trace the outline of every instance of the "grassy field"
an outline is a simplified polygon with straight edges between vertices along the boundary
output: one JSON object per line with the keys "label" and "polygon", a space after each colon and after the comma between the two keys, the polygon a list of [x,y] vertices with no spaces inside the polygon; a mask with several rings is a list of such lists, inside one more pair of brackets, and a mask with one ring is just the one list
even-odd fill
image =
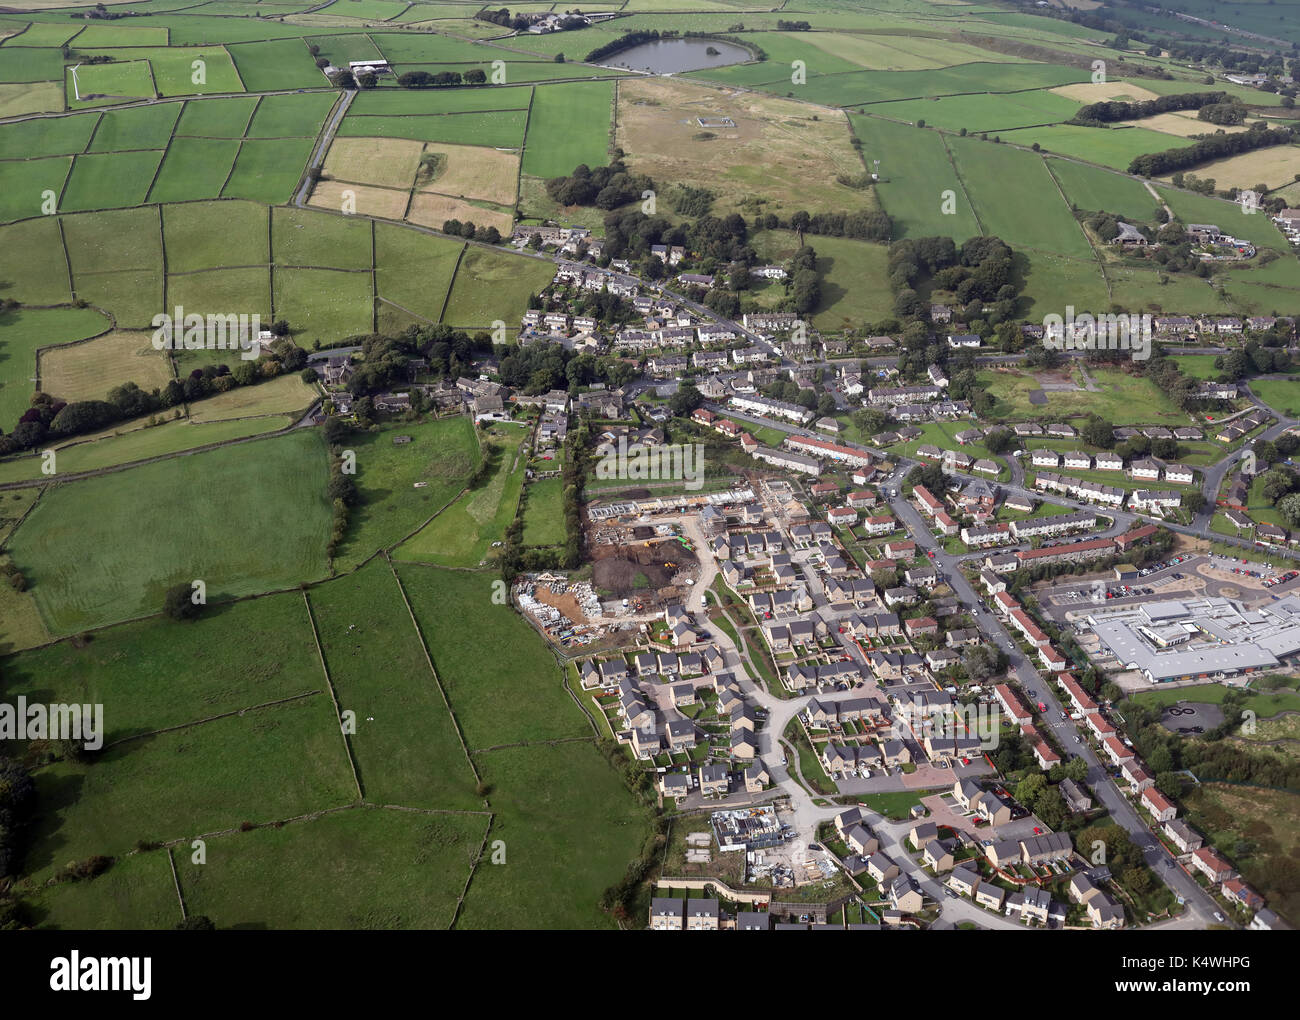
{"label": "grassy field", "polygon": [[398,564],[398,570],[437,671],[472,752],[521,741],[535,742],[591,735],[591,728],[562,686],[562,673],[550,650],[514,608],[495,599],[495,573],[447,570],[414,564]]}
{"label": "grassy field", "polygon": [[464,247],[462,242],[445,239],[385,224],[377,224],[375,230],[375,252],[376,288],[379,296],[431,321],[437,321],[441,314],[457,263]]}
{"label": "grassy field", "polygon": [[[863,144],[862,154],[865,164],[874,168],[876,160],[880,160],[880,183],[875,185],[880,201],[895,223],[895,232],[898,237],[947,235],[961,241],[978,234],[979,229],[942,139],[938,133],[898,124],[874,117],[851,115],[850,121],[854,134]],[[952,192],[955,200],[952,214],[945,214],[945,192]]]}
{"label": "grassy field", "polygon": [[548,262],[523,258],[472,246],[466,250],[451,289],[443,319],[449,325],[465,328],[485,328],[498,319],[510,324],[517,322],[526,307],[528,297],[550,282],[554,274],[553,266]]}
{"label": "grassy field", "polygon": [[330,342],[371,332],[373,327],[373,300],[372,277],[370,271],[342,271],[327,269],[277,268],[273,275],[275,318],[287,320],[299,346],[309,346],[312,341]]}
{"label": "grassy field", "polygon": [[1291,792],[1219,783],[1206,783],[1198,786],[1184,797],[1188,820],[1197,829],[1237,867],[1243,879],[1267,899],[1270,907],[1288,917],[1295,917],[1300,911],[1300,892],[1290,878],[1297,841],[1298,796]]}
{"label": "grassy field", "polygon": [[1292,376],[1284,378],[1254,379],[1247,381],[1251,389],[1265,404],[1291,417],[1295,411],[1300,411],[1300,377]]}
{"label": "grassy field", "polygon": [[608,163],[609,123],[612,111],[613,85],[605,82],[559,84],[535,88],[523,157],[523,172],[545,178],[569,174],[577,165],[600,166]]}
{"label": "grassy field", "polygon": [[163,387],[173,378],[167,354],[153,347],[150,334],[116,331],[84,343],[69,344],[45,350],[38,359],[42,390],[64,401],[103,400],[113,386],[132,381],[147,391]]}
{"label": "grassy field", "polygon": [[559,478],[547,478],[535,482],[527,487],[527,503],[525,508],[523,540],[526,545],[543,546],[564,544],[566,536],[562,494],[563,480]]}
{"label": "grassy field", "polygon": [[79,340],[107,331],[110,322],[100,313],[92,309],[30,309],[20,308],[0,312],[0,327],[4,341],[0,347],[0,428],[10,432],[21,415],[28,409],[30,396],[35,387],[33,380],[37,365],[37,348]]}
{"label": "grassy field", "polygon": [[[129,623],[103,630],[82,647],[63,641],[7,659],[4,664],[7,691],[34,698],[105,705],[105,741],[112,742],[324,689],[324,680],[301,594],[294,592],[214,607],[198,622],[178,622],[161,618]],[[148,681],[154,676],[168,676],[166,686]]]}
{"label": "grassy field", "polygon": [[76,158],[61,199],[60,207],[64,211],[73,212],[138,206],[144,202],[162,157],[161,151],[144,150],[129,152],[99,153],[81,155]]}
{"label": "grassy field", "polygon": [[276,208],[272,214],[272,248],[275,265],[287,267],[328,267],[342,269],[370,269],[372,264],[370,225],[362,220],[292,208]]}
{"label": "grassy field", "polygon": [[220,195],[238,154],[240,143],[232,139],[177,138],[172,141],[147,198],[152,202],[184,201],[199,198],[215,198]]}
{"label": "grassy field", "polygon": [[453,721],[424,656],[418,634],[403,603],[399,586],[388,564],[381,557],[356,572],[311,589],[309,595],[327,667],[342,711],[355,713],[356,731],[348,737],[367,802],[429,808],[482,809],[482,798],[475,795],[475,779],[459,741]]}
{"label": "grassy field", "polygon": [[1114,370],[1094,369],[1089,372],[1100,389],[1096,392],[1082,391],[1050,392],[1045,405],[1030,404],[1029,393],[1041,387],[1040,378],[1015,370],[982,371],[978,373],[980,384],[997,402],[993,413],[994,419],[1059,419],[1094,413],[1118,425],[1165,422],[1185,424],[1188,417],[1176,408],[1168,396],[1147,380]]}
{"label": "grassy field", "polygon": [[[109,467],[193,449],[215,443],[273,432],[293,424],[293,419],[288,417],[261,417],[217,422],[199,425],[187,419],[171,420],[157,426],[145,427],[138,420],[96,436],[81,437],[50,445],[56,452],[56,463],[60,474],[72,474]],[[0,483],[43,479],[40,457],[27,457],[0,460]]]}
{"label": "grassy field", "polygon": [[[459,493],[480,459],[471,421],[465,415],[417,424],[397,423],[373,433],[357,433],[346,438],[342,446],[355,452],[356,466],[355,481],[360,497],[350,516],[349,529],[336,555],[336,564],[343,569],[360,563],[377,551],[392,546],[417,529]],[[410,443],[394,444],[394,436],[411,436]]]}
{"label": "grassy field", "polygon": [[231,201],[185,203],[165,206],[162,211],[164,238],[167,251],[168,272],[172,274],[217,268],[231,263],[231,251],[239,252],[239,264],[249,265],[269,263],[268,228],[269,209],[251,202]]}
{"label": "grassy field", "polygon": [[[758,93],[736,94],[677,78],[669,80],[630,79],[619,82],[616,145],[624,150],[630,167],[655,179],[705,188],[714,193],[714,215],[738,211],[752,216],[754,196],[760,195],[767,201],[762,210],[783,213],[860,208],[871,196],[834,182],[836,174],[860,175],[864,170],[841,115]],[[729,116],[737,127],[702,129],[695,118]],[[526,157],[523,171],[531,173]]]}
{"label": "grassy field", "polygon": [[493,542],[502,540],[506,528],[513,519],[522,489],[525,464],[518,451],[528,431],[518,426],[493,426],[489,434],[491,441],[499,447],[496,469],[486,484],[462,496],[393,552],[394,558],[450,567],[475,567],[485,559]]}
{"label": "grassy field", "polygon": [[247,199],[272,204],[287,201],[305,168],[311,152],[313,139],[308,138],[288,138],[284,139],[246,139],[242,144],[231,175],[220,197]]}
{"label": "grassy field", "polygon": [[1157,201],[1140,182],[1128,177],[1086,164],[1064,159],[1048,159],[1047,165],[1072,205],[1086,211],[1107,211],[1144,222],[1153,215]]}
{"label": "grassy field", "polygon": [[296,816],[310,810],[343,805],[355,799],[355,791],[329,695],[321,693],[273,707],[265,707],[106,749],[92,764],[60,762],[42,768],[34,774],[43,812],[34,829],[25,867],[33,880],[46,879],[56,867],[97,853],[119,855],[133,848],[138,841],[189,838],[250,822],[268,822]]}
{"label": "grassy field", "polygon": [[287,374],[249,386],[238,387],[191,405],[190,414],[191,420],[200,424],[255,417],[283,415],[288,412],[304,412],[320,395],[316,387],[303,381],[298,374]]}
{"label": "grassy field", "polygon": [[23,899],[36,925],[44,929],[64,930],[148,929],[157,930],[170,928],[181,920],[181,910],[164,851],[132,856],[117,861],[109,871],[88,883],[66,883],[42,889]]}
{"label": "grassy field", "polygon": [[[967,138],[949,138],[947,143],[984,232],[1001,237],[1014,247],[1027,247],[1079,257],[1091,256],[1091,248],[1061,195],[1060,191],[1037,154]],[[1015,180],[1017,187],[1007,188],[1005,182]]]}
{"label": "grassy field", "polygon": [[[209,601],[284,587],[323,575],[326,569],[324,551],[330,528],[330,512],[326,497],[327,463],[320,434],[306,430],[292,435],[161,462],[58,487],[48,493],[10,540],[13,559],[24,568],[50,632],[62,635],[161,610],[165,590],[175,583],[204,579]],[[274,530],[254,524],[247,511],[252,505],[272,514],[279,524]],[[140,528],[122,527],[122,521],[149,522]]]}
{"label": "grassy field", "polygon": [[422,141],[470,145],[481,145],[516,149],[523,144],[526,115],[523,111],[494,111],[471,114],[457,114],[345,117],[339,129],[339,137],[375,137],[412,139]]}
{"label": "grassy field", "polygon": [[487,816],[448,813],[424,814],[356,808],[285,826],[235,834],[209,841],[207,864],[193,865],[186,854],[178,854],[177,867],[189,912],[209,916],[220,928],[419,930],[447,928],[488,826]]}
{"label": "grassy field", "polygon": [[[596,906],[603,890],[622,879],[629,862],[638,855],[649,829],[645,813],[630,798],[618,777],[589,742],[504,748],[476,757],[492,793],[494,816],[490,839],[506,843],[506,864],[495,866],[484,864],[476,871],[457,927],[471,929],[542,928],[612,928],[615,922]],[[567,712],[579,719],[578,708],[570,703]]]}
{"label": "grassy field", "polygon": [[[820,329],[832,331],[889,318],[893,312],[887,279],[888,250],[884,245],[835,237],[806,235],[805,242],[814,248],[818,257],[817,268],[821,281],[821,298],[812,318],[814,325]],[[788,259],[798,247],[797,236],[784,230],[755,235],[753,243],[766,259],[778,262]]]}

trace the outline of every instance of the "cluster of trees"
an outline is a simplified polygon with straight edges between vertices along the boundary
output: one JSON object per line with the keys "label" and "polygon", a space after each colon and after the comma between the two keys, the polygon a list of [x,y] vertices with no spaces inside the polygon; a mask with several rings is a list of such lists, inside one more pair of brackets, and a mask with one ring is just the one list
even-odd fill
{"label": "cluster of trees", "polygon": [[625,385],[640,373],[636,366],[615,357],[577,354],[556,343],[524,346],[510,345],[502,356],[498,371],[502,383],[532,396],[554,389],[565,389],[574,394],[580,387],[603,381],[611,389]]}
{"label": "cluster of trees", "polygon": [[1215,104],[1221,104],[1229,99],[1228,94],[1221,91],[1172,94],[1145,101],[1130,102],[1126,101],[1106,101],[1084,105],[1076,113],[1069,123],[1084,125],[1105,124],[1148,117],[1167,112],[1198,109]]}
{"label": "cluster of trees", "polygon": [[429,72],[421,71],[405,71],[397,77],[397,84],[403,88],[414,89],[432,88],[465,85],[484,85],[487,80],[486,72],[476,68],[464,72],[452,71]]}
{"label": "cluster of trees", "polygon": [[171,586],[166,590],[164,600],[164,612],[170,618],[177,621],[194,620],[198,618],[202,611],[204,604],[195,600],[194,591],[191,584],[182,582]]}
{"label": "cluster of trees", "polygon": [[875,241],[888,241],[892,236],[892,222],[887,214],[880,211],[863,210],[814,213],[800,210],[783,219],[772,213],[764,214],[754,218],[754,230],[790,229],[801,233]]}
{"label": "cluster of trees", "polygon": [[37,799],[35,785],[26,768],[17,760],[0,755],[0,879],[6,879],[20,871],[23,831],[33,815]]}
{"label": "cluster of trees", "polygon": [[1015,253],[1003,240],[992,236],[969,238],[959,249],[950,237],[931,237],[899,240],[890,246],[888,267],[895,314],[904,319],[928,321],[929,307],[918,292],[918,286],[927,276],[937,289],[953,292],[964,307],[963,314],[973,332],[980,332],[1014,317],[1022,282],[1015,270]]}
{"label": "cluster of trees", "polygon": [[519,573],[553,568],[574,569],[582,563],[581,501],[584,482],[591,469],[593,433],[588,422],[582,420],[575,429],[571,429],[566,440],[564,463],[562,470],[562,498],[566,529],[566,541],[563,547],[526,547],[523,541],[524,515],[528,493],[526,488],[514,520],[506,530],[500,561],[502,579],[510,584]]}
{"label": "cluster of trees", "polygon": [[[327,495],[332,505],[332,523],[331,536],[327,546],[327,555],[331,560],[347,533],[351,508],[358,502],[359,494],[352,475],[344,473],[346,465],[342,450],[331,443],[330,479],[327,485]],[[338,430],[336,426],[334,430],[337,438]]]}
{"label": "cluster of trees", "polygon": [[661,215],[647,216],[636,209],[608,214],[605,218],[605,251],[608,257],[650,262],[649,249],[652,244],[681,245],[692,253],[693,261],[701,266],[701,272],[707,273],[719,263],[752,260],[756,257],[748,242],[748,228],[743,217],[735,213],[722,217],[708,215],[684,224],[675,224]]}
{"label": "cluster of trees", "polygon": [[812,29],[810,22],[803,20],[788,20],[778,19],[777,30],[783,32],[811,31]]}
{"label": "cluster of trees", "polygon": [[1161,152],[1145,154],[1134,158],[1127,169],[1129,173],[1152,177],[1170,174],[1207,162],[1267,147],[1292,143],[1297,133],[1289,128],[1252,127],[1248,131],[1230,134],[1216,134],[1205,137],[1188,146],[1169,149]]}
{"label": "cluster of trees", "polygon": [[760,393],[769,398],[797,404],[815,412],[820,416],[831,416],[835,413],[837,405],[833,396],[824,392],[820,393],[815,389],[800,389],[798,384],[789,379],[784,379],[760,388]]}
{"label": "cluster of trees", "polygon": [[584,58],[584,62],[597,62],[602,59],[623,50],[658,40],[675,38],[678,33],[671,31],[667,31],[661,34],[658,30],[636,30],[625,34],[610,42],[589,51]]}
{"label": "cluster of trees", "polygon": [[376,333],[353,339],[359,340],[364,360],[357,366],[347,385],[348,391],[357,396],[382,391],[410,380],[410,359],[418,356],[428,358],[431,373],[437,376],[456,378],[463,374],[477,353],[491,352],[492,346],[491,335],[483,330],[473,335],[441,324],[423,326],[410,326],[397,337]]}
{"label": "cluster of trees", "polygon": [[1234,126],[1243,124],[1246,118],[1246,107],[1234,99],[1230,101],[1209,104],[1199,109],[1197,118],[1219,126]]}
{"label": "cluster of trees", "polygon": [[644,191],[654,191],[654,182],[649,176],[629,171],[620,152],[608,166],[592,169],[584,164],[578,165],[570,175],[549,179],[545,185],[548,196],[561,205],[595,206],[604,210],[613,210],[632,201],[641,199]]}
{"label": "cluster of trees", "polygon": [[0,456],[35,448],[48,439],[60,439],[103,429],[123,420],[151,415],[242,386],[251,385],[286,372],[299,370],[306,364],[306,353],[292,346],[282,357],[265,356],[255,361],[238,360],[233,368],[224,364],[198,367],[182,380],[173,379],[164,387],[145,392],[135,382],[127,382],[113,388],[104,400],[64,402],[42,392],[33,394],[30,406],[9,435],[0,434]]}
{"label": "cluster of trees", "polygon": [[695,218],[703,217],[710,212],[714,198],[714,193],[707,189],[694,187],[687,185],[677,185],[674,189],[672,196],[673,205],[676,212],[684,217]]}
{"label": "cluster of trees", "polygon": [[[1128,722],[1128,732],[1136,749],[1156,776],[1158,786],[1162,774],[1189,768],[1201,781],[1218,780],[1300,792],[1300,763],[1290,756],[1247,749],[1237,742],[1225,739],[1239,731],[1243,721],[1243,708],[1252,692],[1227,687],[1222,705],[1224,722],[1200,735],[1199,739],[1187,740],[1165,728],[1160,722],[1160,710],[1132,702],[1125,702],[1125,717]],[[1178,795],[1176,787],[1171,795]]]}
{"label": "cluster of trees", "polygon": [[495,226],[478,226],[472,221],[460,221],[456,219],[450,219],[443,222],[442,229],[444,233],[488,244],[501,244],[503,237]]}
{"label": "cluster of trees", "polygon": [[[1235,348],[1227,353],[1216,357],[1213,364],[1225,380],[1240,380],[1254,375],[1290,372],[1294,366],[1287,350],[1280,346],[1267,346],[1252,338],[1241,348]],[[1265,337],[1280,345],[1286,342],[1279,331]]]}

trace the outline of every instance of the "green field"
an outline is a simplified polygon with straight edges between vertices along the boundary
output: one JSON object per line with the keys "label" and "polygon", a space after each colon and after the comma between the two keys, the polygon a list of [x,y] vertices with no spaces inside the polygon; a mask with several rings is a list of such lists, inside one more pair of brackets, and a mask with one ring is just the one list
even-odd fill
{"label": "green field", "polygon": [[302,94],[270,95],[262,97],[248,127],[247,137],[254,138],[315,137],[337,98],[331,93],[306,93]]}
{"label": "green field", "polygon": [[[480,459],[472,425],[465,415],[422,423],[397,423],[376,432],[357,433],[348,437],[343,445],[355,453],[358,504],[351,512],[348,531],[336,555],[336,566],[346,568],[360,563],[378,551],[394,545],[415,531],[459,493]],[[411,436],[409,443],[394,444],[395,436]]]}
{"label": "green field", "polygon": [[1117,425],[1162,423],[1187,424],[1187,415],[1179,410],[1164,392],[1147,380],[1115,370],[1095,368],[1089,371],[1098,386],[1098,392],[1080,391],[1050,392],[1046,405],[1032,405],[1029,400],[1029,392],[1041,387],[1040,381],[1032,375],[1014,370],[980,371],[978,377],[980,384],[996,401],[992,420],[1050,419],[1054,421],[1079,415],[1096,414]]}
{"label": "green field", "polygon": [[138,206],[144,202],[162,157],[161,151],[136,151],[77,155],[60,204],[62,211],[74,212]]}
{"label": "green field", "polygon": [[[876,186],[881,203],[894,221],[896,237],[946,235],[962,241],[980,232],[940,134],[936,132],[899,125],[878,118],[852,115],[850,120],[854,133],[863,143],[862,153],[867,167],[879,158],[881,182]],[[952,214],[945,214],[945,192],[952,192]]]}
{"label": "green field", "polygon": [[527,487],[523,539],[526,545],[540,546],[559,545],[564,543],[566,535],[562,495],[563,482],[561,478],[549,478],[536,481]]}
{"label": "green field", "polygon": [[[1037,154],[967,138],[949,138],[948,142],[962,181],[974,205],[976,215],[985,233],[999,236],[1014,247],[1028,247],[1085,258],[1091,254],[1090,246],[1072,215],[1056,184]],[[1015,187],[1008,187],[1006,182],[1015,182]]]}
{"label": "green field", "polygon": [[150,202],[168,202],[219,197],[240,148],[238,140],[186,138],[176,138],[168,149],[148,197]]}
{"label": "green field", "polygon": [[1141,183],[1131,178],[1082,163],[1064,159],[1049,159],[1047,165],[1071,203],[1084,211],[1106,211],[1144,222],[1150,220],[1156,208],[1156,200]]}
{"label": "green field", "polygon": [[59,196],[63,191],[73,163],[72,157],[58,156],[19,162],[8,162],[2,165],[5,187],[0,194],[0,218],[7,222],[42,215],[50,205],[57,209]]}
{"label": "green field", "polygon": [[553,85],[535,88],[521,170],[527,174],[547,178],[569,174],[577,165],[602,166],[608,162],[608,155],[613,86],[607,82]]}
{"label": "green field", "polygon": [[107,748],[92,764],[57,762],[41,769],[34,775],[42,807],[26,862],[27,873],[37,880],[48,877],[56,867],[96,854],[122,855],[142,840],[186,839],[251,822],[268,822],[298,816],[306,811],[345,804],[355,799],[355,790],[328,694],[316,695]]}
{"label": "green field", "polygon": [[1017,145],[1030,146],[1036,143],[1049,152],[1070,156],[1126,172],[1131,161],[1138,156],[1177,147],[1181,140],[1169,135],[1139,127],[1094,128],[1061,124],[1052,126],[1000,132],[1003,141]]}
{"label": "green field", "polygon": [[[9,541],[13,559],[24,569],[49,630],[60,635],[161,611],[165,589],[174,584],[204,579],[209,601],[277,589],[321,576],[326,570],[324,550],[330,528],[330,512],[326,497],[327,461],[320,435],[305,432],[170,460],[60,486],[49,492]],[[249,507],[280,508],[277,529],[250,525]],[[123,521],[149,522],[146,527],[123,527]]]}
{"label": "green field", "polygon": [[[221,928],[400,930],[442,929],[448,927],[488,825],[487,816],[449,813],[419,813],[357,808],[278,828],[265,828],[209,841],[207,863],[195,866],[184,853],[177,854],[177,869],[190,913],[210,917]],[[165,860],[155,864],[166,870]]]}
{"label": "green field", "polygon": [[29,309],[19,308],[0,312],[0,428],[9,433],[28,407],[31,394],[36,387],[32,381],[36,368],[36,350],[41,347],[80,340],[105,332],[110,326],[110,321],[94,309]]}
{"label": "green field", "polygon": [[288,322],[300,346],[309,346],[315,339],[325,343],[371,332],[373,328],[373,298],[371,273],[367,271],[341,271],[329,269],[289,269],[276,267],[273,278],[275,316]]}
{"label": "green field", "polygon": [[504,148],[518,148],[523,144],[526,115],[523,111],[498,111],[482,113],[345,117],[338,131],[339,136],[400,138],[457,144],[494,146]]}
{"label": "green field", "polygon": [[372,261],[370,223],[363,219],[293,208],[282,208],[273,210],[271,227],[273,259],[276,265],[283,267],[325,267],[349,270],[371,269]]}
{"label": "green field", "polygon": [[179,136],[230,138],[239,138],[244,135],[258,101],[255,97],[239,98],[195,100],[184,104],[184,109],[176,126],[175,133]]}
{"label": "green field", "polygon": [[1294,417],[1296,412],[1300,410],[1300,377],[1292,376],[1283,378],[1254,379],[1248,380],[1251,391],[1267,405],[1289,417]]}
{"label": "green field", "polygon": [[375,253],[376,289],[380,297],[431,321],[438,321],[464,245],[460,242],[430,236],[420,232],[380,223],[375,226]]}
{"label": "green field", "polygon": [[231,263],[231,252],[238,252],[240,264],[264,264],[270,262],[269,251],[268,209],[250,202],[221,201],[188,203],[165,206],[162,211],[164,242],[166,246],[168,271],[173,274],[216,268]]}
{"label": "green field", "polygon": [[487,438],[498,447],[496,469],[484,485],[463,495],[393,552],[395,558],[451,567],[475,567],[483,561],[493,542],[502,540],[505,530],[514,517],[522,488],[525,464],[517,452],[528,431],[519,425],[493,426]]}
{"label": "green field", "polygon": [[398,570],[437,671],[472,752],[508,743],[544,741],[591,735],[591,727],[562,686],[562,672],[548,647],[513,608],[494,599],[498,577],[495,573],[446,570],[414,564],[398,564]]}
{"label": "green field", "polygon": [[554,269],[549,262],[522,258],[482,248],[471,247],[466,250],[455,278],[443,318],[446,324],[467,329],[488,328],[495,319],[510,324],[516,323],[526,308],[528,297],[538,291],[553,279]]}
{"label": "green field", "polygon": [[[81,436],[65,445],[47,442],[46,447],[56,449],[58,471],[64,474],[72,474],[125,464],[217,443],[275,431],[294,423],[289,417],[264,418],[197,423],[182,419],[147,428],[134,424],[133,430],[88,441]],[[43,479],[40,457],[30,456],[0,460],[0,483]],[[194,410],[202,411],[203,402],[192,405]]]}
{"label": "green field", "polygon": [[464,754],[451,717],[427,661],[389,564],[380,557],[356,572],[311,589],[309,596],[325,659],[341,710],[355,713],[355,733],[348,737],[367,802],[429,808],[482,809],[482,798],[475,794],[475,779]]}
{"label": "green field", "polygon": [[245,139],[241,145],[234,169],[220,197],[249,199],[272,204],[283,202],[289,199],[309,160],[313,143],[312,138],[290,138],[286,139]]}
{"label": "green field", "polygon": [[101,115],[88,151],[93,152],[113,152],[128,150],[165,148],[182,111],[182,103],[165,103],[157,105],[107,111]]}

